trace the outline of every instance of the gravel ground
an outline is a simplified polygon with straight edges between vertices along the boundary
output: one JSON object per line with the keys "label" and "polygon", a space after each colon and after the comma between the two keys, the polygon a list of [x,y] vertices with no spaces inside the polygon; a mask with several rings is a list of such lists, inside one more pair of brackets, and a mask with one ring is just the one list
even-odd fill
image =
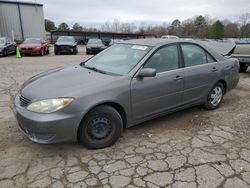
{"label": "gravel ground", "polygon": [[54,56],[53,54],[43,57],[26,57],[16,60],[14,56],[0,58],[0,187],[88,187],[182,187],[186,188],[197,187],[231,187],[239,188],[250,187],[250,71],[241,75],[239,86],[226,95],[220,108],[214,111],[207,111],[196,107],[179,112],[144,123],[125,130],[122,136],[114,146],[99,150],[87,150],[76,143],[43,145],[33,143],[23,136],[17,128],[17,123],[11,109],[11,99],[26,79],[38,73],[57,67],[74,65],[88,58],[81,46],[79,55]]}

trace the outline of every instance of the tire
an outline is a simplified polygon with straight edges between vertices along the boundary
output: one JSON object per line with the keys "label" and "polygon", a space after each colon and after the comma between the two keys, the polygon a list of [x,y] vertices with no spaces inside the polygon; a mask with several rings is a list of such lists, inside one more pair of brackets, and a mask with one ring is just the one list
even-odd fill
{"label": "tire", "polygon": [[6,57],[7,55],[7,50],[5,48],[3,51],[3,57]]}
{"label": "tire", "polygon": [[75,56],[78,52],[77,46],[75,49],[74,47],[74,54]]}
{"label": "tire", "polygon": [[97,107],[88,113],[81,123],[78,132],[78,142],[84,146],[89,149],[99,149],[107,147],[113,145],[118,139],[122,133],[123,127],[122,119],[119,113],[112,107],[107,105],[105,105]]}
{"label": "tire", "polygon": [[49,49],[47,49],[46,54],[49,55],[50,53]]}
{"label": "tire", "polygon": [[248,68],[248,66],[244,64],[240,64],[240,72],[246,72]]}
{"label": "tire", "polygon": [[54,51],[55,56],[56,55],[58,55],[60,54],[56,51]]}
{"label": "tire", "polygon": [[223,84],[221,82],[217,82],[210,91],[207,98],[205,105],[204,103],[204,108],[208,110],[212,110],[217,109],[220,105],[223,99],[225,93],[225,89]]}
{"label": "tire", "polygon": [[41,52],[41,56],[44,56],[45,54],[44,49],[42,49]]}

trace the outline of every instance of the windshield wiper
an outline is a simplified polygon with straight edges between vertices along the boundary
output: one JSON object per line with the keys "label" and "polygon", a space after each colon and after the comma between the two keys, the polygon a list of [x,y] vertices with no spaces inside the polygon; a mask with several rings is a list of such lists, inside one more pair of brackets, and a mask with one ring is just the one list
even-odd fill
{"label": "windshield wiper", "polygon": [[86,68],[92,70],[96,72],[103,73],[103,74],[107,74],[107,72],[97,69],[97,68],[84,65],[82,65]]}

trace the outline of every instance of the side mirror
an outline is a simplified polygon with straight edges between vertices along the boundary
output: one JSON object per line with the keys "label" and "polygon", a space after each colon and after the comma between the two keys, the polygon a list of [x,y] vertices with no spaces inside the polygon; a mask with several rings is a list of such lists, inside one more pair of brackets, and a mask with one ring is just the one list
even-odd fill
{"label": "side mirror", "polygon": [[142,68],[139,73],[138,76],[139,78],[148,77],[155,77],[156,75],[156,69],[152,68]]}

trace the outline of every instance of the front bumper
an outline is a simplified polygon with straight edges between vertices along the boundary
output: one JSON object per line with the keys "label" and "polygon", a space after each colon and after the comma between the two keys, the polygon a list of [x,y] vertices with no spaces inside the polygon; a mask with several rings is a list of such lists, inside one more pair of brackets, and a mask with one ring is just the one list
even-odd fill
{"label": "front bumper", "polygon": [[78,127],[80,123],[82,116],[81,114],[67,114],[60,112],[56,112],[48,114],[41,114],[28,111],[25,107],[20,106],[20,102],[19,99],[21,95],[17,94],[14,100],[14,104],[13,109],[15,115],[18,122],[18,127],[24,135],[28,137],[31,140],[35,142],[44,144],[64,142],[72,142],[77,140],[77,135]]}
{"label": "front bumper", "polygon": [[55,46],[55,50],[57,53],[61,53],[72,54],[74,53],[74,48],[76,47],[72,46],[62,45],[57,45],[59,46]]}
{"label": "front bumper", "polygon": [[96,54],[104,50],[103,48],[88,48],[86,49],[87,53],[88,54]]}
{"label": "front bumper", "polygon": [[41,49],[20,49],[20,51],[22,54],[29,55],[40,55],[41,53]]}

